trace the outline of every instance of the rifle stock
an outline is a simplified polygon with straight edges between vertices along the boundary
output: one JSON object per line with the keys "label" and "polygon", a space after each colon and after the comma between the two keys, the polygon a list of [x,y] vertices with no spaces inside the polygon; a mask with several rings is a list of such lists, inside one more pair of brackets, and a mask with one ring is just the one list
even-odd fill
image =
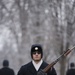
{"label": "rifle stock", "polygon": [[75,47],[75,45],[73,48],[69,49],[62,54],[61,55],[60,57],[59,57],[54,61],[42,70],[42,71],[46,73],[59,61],[64,55],[64,57],[68,55]]}

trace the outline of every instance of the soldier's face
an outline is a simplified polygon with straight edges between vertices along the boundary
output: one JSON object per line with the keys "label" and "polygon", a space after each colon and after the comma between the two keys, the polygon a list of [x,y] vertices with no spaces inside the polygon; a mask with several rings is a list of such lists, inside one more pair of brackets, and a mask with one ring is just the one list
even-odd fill
{"label": "soldier's face", "polygon": [[32,56],[34,61],[40,61],[41,59],[41,53],[37,51],[33,52]]}

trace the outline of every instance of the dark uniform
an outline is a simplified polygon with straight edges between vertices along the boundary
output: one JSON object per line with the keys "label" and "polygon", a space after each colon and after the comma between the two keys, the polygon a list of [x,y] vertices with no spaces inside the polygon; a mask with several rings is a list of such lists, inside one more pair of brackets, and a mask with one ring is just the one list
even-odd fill
{"label": "dark uniform", "polygon": [[[44,61],[42,62],[40,67],[37,71],[35,68],[32,61],[27,64],[22,66],[18,72],[18,74],[16,75],[37,75],[37,74],[40,70],[45,68],[48,64]],[[34,45],[32,45],[31,50],[31,56],[34,62],[33,55],[33,53],[38,52],[36,53],[41,53],[41,59],[43,57],[43,53],[42,48],[40,45],[36,44]],[[50,71],[48,71],[47,75],[57,75],[55,69],[53,68],[52,67]],[[44,75],[46,74],[42,74],[40,75]]]}
{"label": "dark uniform", "polygon": [[3,63],[3,68],[0,69],[0,75],[15,75],[13,69],[11,69],[8,67],[8,63],[9,64],[7,60],[4,60]]}
{"label": "dark uniform", "polygon": [[[47,63],[43,61],[43,62],[38,71],[36,71],[36,70],[33,65],[32,62],[29,63],[21,67],[18,73],[18,75],[37,75],[37,72],[42,69],[44,69],[48,64]],[[54,68],[50,70],[47,75],[57,75],[55,69]]]}
{"label": "dark uniform", "polygon": [[75,75],[75,68],[74,63],[71,63],[70,66],[71,68],[67,70],[66,75]]}
{"label": "dark uniform", "polygon": [[70,69],[68,70],[66,75],[75,75],[75,69]]}

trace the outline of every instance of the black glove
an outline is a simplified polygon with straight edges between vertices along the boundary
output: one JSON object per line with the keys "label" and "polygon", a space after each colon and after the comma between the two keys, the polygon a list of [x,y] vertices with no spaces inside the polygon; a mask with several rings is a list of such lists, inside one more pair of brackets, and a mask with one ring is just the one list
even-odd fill
{"label": "black glove", "polygon": [[47,75],[47,73],[46,73],[41,70],[39,71],[38,71],[37,75]]}

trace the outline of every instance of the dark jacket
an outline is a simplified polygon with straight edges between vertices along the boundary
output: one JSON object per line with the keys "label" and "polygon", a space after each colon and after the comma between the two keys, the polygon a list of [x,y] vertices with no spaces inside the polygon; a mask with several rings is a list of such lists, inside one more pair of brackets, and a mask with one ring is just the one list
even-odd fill
{"label": "dark jacket", "polygon": [[68,69],[67,73],[65,74],[68,75],[75,75],[75,69]]}
{"label": "dark jacket", "polygon": [[0,69],[0,75],[15,75],[13,70],[8,67],[2,67],[4,68]]}
{"label": "dark jacket", "polygon": [[[19,71],[17,75],[37,75],[37,73],[38,71],[45,68],[48,64],[45,62],[44,61],[37,72],[33,65],[32,62],[30,62],[27,64],[22,66]],[[48,72],[48,74],[46,75],[57,75],[55,69],[53,67],[52,70]]]}

